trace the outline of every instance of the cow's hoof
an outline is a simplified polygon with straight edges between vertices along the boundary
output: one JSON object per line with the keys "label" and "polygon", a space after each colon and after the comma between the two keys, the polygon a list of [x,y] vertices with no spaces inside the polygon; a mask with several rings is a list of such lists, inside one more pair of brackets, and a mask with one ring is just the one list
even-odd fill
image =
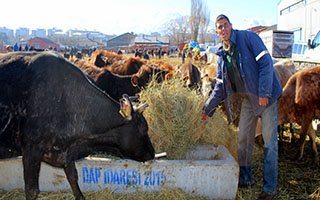
{"label": "cow's hoof", "polygon": [[28,190],[30,191],[26,191],[26,200],[36,200],[39,193],[39,190],[33,189]]}

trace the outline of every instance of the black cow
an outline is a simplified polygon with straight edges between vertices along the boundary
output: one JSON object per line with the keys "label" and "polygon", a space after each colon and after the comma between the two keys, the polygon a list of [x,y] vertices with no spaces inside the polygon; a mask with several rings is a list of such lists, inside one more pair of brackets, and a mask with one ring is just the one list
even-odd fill
{"label": "black cow", "polygon": [[91,64],[78,62],[77,64],[80,69],[87,73],[97,86],[108,94],[113,98],[117,100],[121,98],[123,94],[127,94],[130,96],[136,96],[141,90],[147,86],[154,76],[158,83],[164,81],[167,71],[156,68],[149,66],[143,64],[136,74],[128,75],[121,75],[114,73],[110,71],[106,68],[99,68]]}
{"label": "black cow", "polygon": [[100,73],[95,76],[97,77],[92,77],[98,87],[107,93],[113,98],[118,100],[118,99],[122,98],[122,94],[127,94],[131,96],[134,96],[142,90],[140,89],[146,85],[133,85],[132,80],[131,82],[132,76],[133,75],[121,75],[115,74],[105,69]]}
{"label": "black cow", "polygon": [[23,163],[26,199],[36,199],[39,192],[39,173],[42,160],[53,166],[63,168],[76,199],[84,199],[77,182],[78,178],[75,161],[97,151],[109,153],[123,158],[127,158],[139,161],[144,161],[154,159],[154,149],[148,136],[148,126],[144,117],[141,113],[145,106],[134,109],[127,95],[118,103],[92,83],[82,71],[62,57],[50,52],[20,52],[18,53],[10,53],[0,58],[0,126],[0,137],[1,145],[6,146],[21,152]]}

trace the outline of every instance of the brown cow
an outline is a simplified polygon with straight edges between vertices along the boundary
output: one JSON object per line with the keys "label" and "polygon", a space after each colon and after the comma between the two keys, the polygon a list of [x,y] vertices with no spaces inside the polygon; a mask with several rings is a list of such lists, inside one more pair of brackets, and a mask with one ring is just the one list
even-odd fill
{"label": "brown cow", "polygon": [[106,67],[108,70],[116,74],[121,75],[130,75],[134,74],[138,72],[142,65],[146,64],[146,60],[142,59],[138,57],[129,57],[127,58],[123,58],[122,60],[118,60],[107,66]]}
{"label": "brown cow", "polygon": [[76,60],[74,63],[75,65],[91,77],[91,78],[97,76],[97,74],[101,73],[104,69],[102,68],[100,68],[90,63],[83,60]]}
{"label": "brown cow", "polygon": [[291,123],[295,122],[301,125],[300,138],[300,150],[299,154],[298,159],[302,159],[304,148],[306,136],[308,134],[312,143],[313,150],[314,154],[314,160],[317,165],[319,162],[317,147],[315,141],[315,132],[308,132],[309,127],[313,119],[319,119],[320,115],[320,66],[311,68],[304,69],[292,75],[286,84],[283,90],[283,94],[279,100],[279,123],[282,124],[286,122],[290,122]]}
{"label": "brown cow", "polygon": [[[288,80],[296,71],[293,61],[289,59],[284,59],[279,61],[274,64],[274,67],[279,78],[281,84],[283,88],[284,87]],[[256,142],[261,145],[263,144],[262,134],[261,130],[262,130],[261,124],[261,120],[259,119],[257,124],[256,133]],[[280,141],[283,141],[284,139],[284,134],[283,136],[284,130],[284,124],[279,124],[278,129]],[[293,136],[293,130],[292,123],[290,123],[290,131]]]}
{"label": "brown cow", "polygon": [[195,65],[190,62],[188,62],[181,64],[178,68],[178,72],[181,80],[185,81],[185,86],[192,88],[200,89],[201,79],[201,74],[199,69]]}
{"label": "brown cow", "polygon": [[295,73],[296,73],[296,69],[292,60],[288,60],[286,59],[275,63],[274,66],[274,67],[279,78],[280,82],[282,86],[283,87],[284,87],[290,77]]}
{"label": "brown cow", "polygon": [[213,64],[209,65],[202,67],[200,71],[201,73],[201,92],[204,97],[208,97],[211,94],[212,90],[213,89],[216,82],[217,65],[216,64]]}
{"label": "brown cow", "polygon": [[165,70],[160,69],[157,67],[150,66],[146,65],[143,65],[139,70],[137,73],[132,75],[131,81],[133,85],[139,87],[139,88],[143,88],[151,81],[154,76],[155,78],[155,80],[159,83],[167,79],[166,78],[166,77],[169,72]]}
{"label": "brown cow", "polygon": [[140,92],[142,88],[146,87],[151,80],[152,76],[156,75],[156,80],[160,82],[173,76],[175,72],[173,67],[169,64],[165,62],[158,60],[146,60],[141,58],[135,57],[128,57],[117,54],[113,52],[109,52],[105,50],[97,50],[92,54],[91,58],[87,61],[77,61],[75,64],[81,69],[89,75],[91,79],[95,82],[98,87],[103,90],[107,93],[112,97],[117,100],[122,97],[122,94],[125,93],[129,95],[134,95]]}
{"label": "brown cow", "polygon": [[153,59],[147,61],[147,65],[153,68],[157,68],[161,70],[163,70],[167,72],[165,78],[165,80],[169,80],[170,79],[174,77],[172,76],[174,76],[176,72],[174,67],[170,64],[161,60]]}
{"label": "brown cow", "polygon": [[90,63],[98,67],[104,67],[118,61],[124,60],[123,57],[125,56],[121,55],[120,55],[114,52],[108,51],[101,49],[99,49],[93,52],[88,60],[89,62]]}

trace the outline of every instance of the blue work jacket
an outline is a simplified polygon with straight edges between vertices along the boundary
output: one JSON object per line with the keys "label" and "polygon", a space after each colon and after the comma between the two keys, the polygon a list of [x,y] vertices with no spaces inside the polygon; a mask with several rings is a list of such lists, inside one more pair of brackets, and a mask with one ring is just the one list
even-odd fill
{"label": "blue work jacket", "polygon": [[[232,30],[231,33],[230,42],[236,46],[238,54],[237,59],[240,74],[243,81],[246,94],[250,101],[255,111],[255,115],[258,116],[263,111],[264,107],[259,106],[259,97],[268,97],[269,101],[268,106],[273,104],[282,94],[282,88],[279,79],[273,66],[273,62],[271,57],[260,37],[255,32],[244,30]],[[221,45],[217,53],[218,57],[218,68],[215,86],[212,93],[206,101],[202,111],[211,117],[220,103],[224,100],[227,112],[229,122],[231,121],[230,108],[230,97],[233,93],[230,82],[227,75],[227,70],[226,53]]]}

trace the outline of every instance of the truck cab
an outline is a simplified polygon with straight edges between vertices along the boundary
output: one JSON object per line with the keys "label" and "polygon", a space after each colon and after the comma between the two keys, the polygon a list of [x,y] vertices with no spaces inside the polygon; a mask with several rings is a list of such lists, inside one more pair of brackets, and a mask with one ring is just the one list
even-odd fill
{"label": "truck cab", "polygon": [[304,58],[315,59],[320,60],[320,30],[316,35],[313,40],[309,39],[308,42],[308,50],[307,48],[304,54]]}

